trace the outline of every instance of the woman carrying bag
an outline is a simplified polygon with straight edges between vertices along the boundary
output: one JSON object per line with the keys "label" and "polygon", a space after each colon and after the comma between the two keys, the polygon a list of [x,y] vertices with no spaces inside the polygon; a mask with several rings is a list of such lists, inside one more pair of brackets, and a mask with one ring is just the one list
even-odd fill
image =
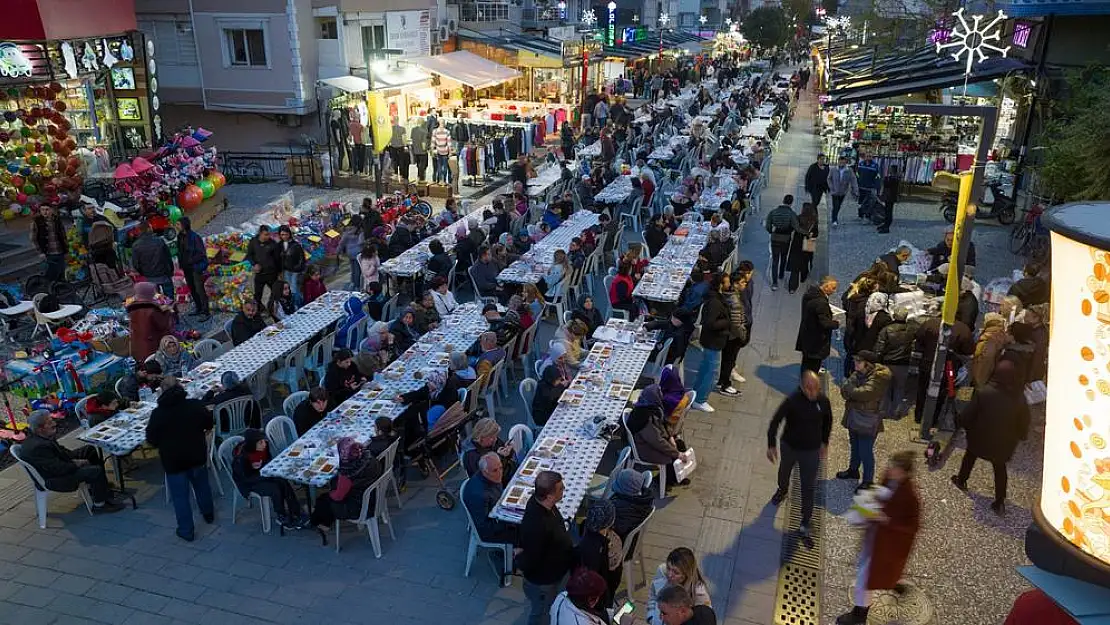
{"label": "woman carrying bag", "polygon": [[788,254],[788,266],[790,274],[788,282],[788,292],[793,293],[797,290],[800,284],[806,282],[812,267],[819,231],[817,211],[812,203],[803,203],[801,213],[798,218],[799,230],[792,239]]}
{"label": "woman carrying bag", "polygon": [[860,465],[863,469],[862,479],[856,490],[867,489],[872,486],[874,474],[874,444],[877,436],[883,429],[881,410],[882,403],[887,393],[891,378],[891,372],[886,366],[877,363],[875,353],[862,351],[855,355],[854,372],[841,386],[840,390],[845,401],[845,411],[841,424],[848,429],[851,448],[849,468],[836,474],[837,479],[860,479]]}

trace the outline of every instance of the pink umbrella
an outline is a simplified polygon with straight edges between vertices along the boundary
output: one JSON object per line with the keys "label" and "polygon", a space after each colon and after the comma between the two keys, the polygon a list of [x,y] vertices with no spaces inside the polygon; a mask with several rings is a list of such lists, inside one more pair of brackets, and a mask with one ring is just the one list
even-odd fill
{"label": "pink umbrella", "polygon": [[187,136],[182,139],[180,143],[181,147],[186,148],[191,148],[200,145],[198,141],[191,136]]}
{"label": "pink umbrella", "polygon": [[137,157],[132,162],[133,171],[137,174],[142,174],[148,171],[155,166],[146,159],[142,157]]}
{"label": "pink umbrella", "polygon": [[119,180],[137,177],[137,174],[130,164],[126,163],[121,163],[116,169],[114,173],[114,179]]}

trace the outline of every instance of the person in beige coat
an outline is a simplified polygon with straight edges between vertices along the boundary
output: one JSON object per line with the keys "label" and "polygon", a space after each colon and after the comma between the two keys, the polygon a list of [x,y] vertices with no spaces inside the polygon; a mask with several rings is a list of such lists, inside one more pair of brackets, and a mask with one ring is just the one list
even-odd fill
{"label": "person in beige coat", "polygon": [[980,388],[989,383],[999,356],[1010,340],[1006,332],[1004,316],[996,313],[988,313],[984,318],[983,327],[976,345],[971,364],[971,375],[975,387]]}

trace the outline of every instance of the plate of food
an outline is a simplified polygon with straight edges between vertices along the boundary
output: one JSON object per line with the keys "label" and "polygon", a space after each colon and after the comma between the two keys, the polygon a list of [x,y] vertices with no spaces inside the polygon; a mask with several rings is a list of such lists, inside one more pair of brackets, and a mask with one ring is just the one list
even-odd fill
{"label": "plate of food", "polygon": [[566,439],[550,437],[541,440],[532,451],[534,455],[542,457],[551,458],[559,456],[565,450],[569,443]]}
{"label": "plate of food", "polygon": [[633,388],[623,384],[612,384],[609,388],[607,394],[611,398],[626,401],[630,398]]}
{"label": "plate of food", "polygon": [[372,403],[369,408],[369,412],[373,413],[377,413],[392,407],[393,402],[385,400],[380,400]]}
{"label": "plate of food", "polygon": [[573,390],[566,390],[560,398],[560,402],[570,406],[574,406],[576,407],[582,405],[586,392]]}
{"label": "plate of food", "polygon": [[523,509],[526,505],[535,489],[522,485],[512,485],[505,493],[503,501],[504,506],[510,508]]}
{"label": "plate of food", "polygon": [[543,471],[551,470],[555,464],[549,459],[530,456],[521,467],[518,473],[518,477],[520,480],[530,484],[534,483],[536,476]]}

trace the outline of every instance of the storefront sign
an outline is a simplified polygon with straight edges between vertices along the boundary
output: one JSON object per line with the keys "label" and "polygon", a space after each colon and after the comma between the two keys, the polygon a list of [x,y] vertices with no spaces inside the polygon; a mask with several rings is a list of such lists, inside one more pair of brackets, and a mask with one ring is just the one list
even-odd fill
{"label": "storefront sign", "polygon": [[1014,26],[1014,30],[1012,38],[1012,44],[1017,47],[1027,48],[1032,26],[1030,23],[1022,22],[1015,22]]}
{"label": "storefront sign", "polygon": [[47,79],[51,78],[49,59],[43,47],[35,44],[20,44],[9,42],[2,42],[0,46],[0,82],[22,82],[36,78]]}
{"label": "storefront sign", "polygon": [[645,41],[648,39],[648,31],[646,27],[641,26],[639,27],[628,27],[624,28],[620,43],[627,43]]}
{"label": "storefront sign", "polygon": [[607,40],[608,45],[612,46],[616,45],[616,13],[615,15],[616,7],[615,1],[608,4],[608,17]]}
{"label": "storefront sign", "polygon": [[548,30],[548,38],[554,41],[567,41],[573,39],[577,36],[575,26],[560,26],[558,27],[550,27]]}
{"label": "storefront sign", "polygon": [[596,40],[588,40],[584,42],[580,40],[578,41],[564,41],[562,44],[562,50],[564,62],[572,64],[581,60],[584,54],[588,54],[589,58],[593,58],[600,57],[603,47],[601,42]]}
{"label": "storefront sign", "polygon": [[386,23],[387,39],[389,48],[403,51],[402,57],[428,56],[431,52],[430,39],[430,19],[429,10],[421,11],[398,11],[386,13]]}

